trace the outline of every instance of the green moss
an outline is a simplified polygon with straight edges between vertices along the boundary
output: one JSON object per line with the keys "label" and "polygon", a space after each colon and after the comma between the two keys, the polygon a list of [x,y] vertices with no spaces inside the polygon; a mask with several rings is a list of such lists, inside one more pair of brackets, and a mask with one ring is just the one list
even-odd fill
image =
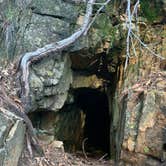
{"label": "green moss", "polygon": [[102,15],[99,15],[95,22],[93,27],[99,30],[98,35],[100,35],[103,39],[105,38],[109,38],[111,35],[113,30],[112,23],[111,25],[109,18],[104,14],[100,14]]}
{"label": "green moss", "polygon": [[153,22],[157,20],[160,16],[161,14],[162,16],[162,3],[158,2],[156,2],[156,0],[151,1],[145,0],[141,0],[143,1],[140,1],[141,6],[141,10],[143,17],[145,17],[149,22]]}

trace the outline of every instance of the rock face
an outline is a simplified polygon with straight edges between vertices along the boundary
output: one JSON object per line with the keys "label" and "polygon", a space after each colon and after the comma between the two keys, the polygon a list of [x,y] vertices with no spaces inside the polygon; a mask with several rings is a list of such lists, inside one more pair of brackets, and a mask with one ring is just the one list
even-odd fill
{"label": "rock face", "polygon": [[[70,2],[61,0],[50,0],[46,2],[39,0],[30,0],[22,1],[18,0],[14,1],[10,0],[8,1],[0,1],[0,8],[2,12],[0,15],[0,24],[2,40],[0,42],[0,57],[5,56],[12,59],[27,52],[32,51],[49,43],[58,41],[67,37],[74,31],[79,28],[83,20],[81,15],[84,11],[85,3],[80,3],[73,1]],[[105,17],[102,13],[97,20],[94,30],[93,28],[94,33],[91,33],[78,41],[65,52],[69,53],[60,53],[52,54],[51,57],[43,60],[39,63],[34,64],[31,69],[30,76],[30,84],[32,92],[31,95],[31,106],[30,111],[33,111],[37,109],[42,109],[56,111],[62,108],[67,97],[67,92],[69,89],[70,84],[72,80],[72,75],[71,71],[70,60],[67,56],[72,53],[75,57],[81,50],[83,57],[91,57],[98,52],[102,52],[104,43],[107,39],[109,34],[112,30],[112,25],[107,17]],[[100,24],[101,19],[103,23],[109,22],[104,26],[105,35],[101,35],[102,27]],[[93,49],[95,51],[88,51]]]}
{"label": "rock face", "polygon": [[[100,90],[107,94],[109,102],[109,113],[111,117],[110,130],[110,146],[111,156],[122,160],[122,165],[128,164],[133,165],[158,165],[166,159],[166,107],[165,80],[166,76],[165,72],[166,68],[165,61],[160,61],[148,52],[135,50],[137,57],[131,55],[127,70],[124,71],[123,63],[125,59],[124,40],[125,33],[122,25],[125,17],[123,11],[119,8],[122,1],[117,1],[108,9],[104,9],[99,15],[92,27],[90,32],[63,52],[53,53],[49,57],[31,65],[30,74],[31,103],[30,104],[30,112],[43,111],[48,112],[48,119],[43,117],[42,128],[52,133],[49,137],[46,133],[44,139],[52,141],[56,138],[73,143],[79,140],[70,133],[70,127],[76,132],[78,131],[78,137],[82,137],[82,132],[85,118],[80,109],[75,107],[69,108],[75,103],[72,91],[81,88],[90,88]],[[15,58],[27,52],[32,51],[49,43],[58,41],[67,37],[81,25],[83,18],[82,14],[85,7],[81,1],[53,0],[43,1],[45,0],[0,0],[0,32],[0,57]],[[163,14],[165,2],[164,0],[154,0],[152,1],[142,0],[140,10],[143,17],[139,18],[140,38],[147,44],[151,43],[155,45],[155,49],[149,45],[151,49],[163,56],[165,55],[165,19]],[[0,165],[16,165],[22,149],[25,127],[21,119],[16,117],[10,113],[0,113]],[[116,9],[123,14],[119,17]],[[65,106],[67,110],[63,112]],[[78,128],[74,125],[78,123]],[[49,112],[53,110],[53,114]]]}
{"label": "rock face", "polygon": [[[65,148],[66,149],[69,151],[73,152],[80,148],[82,144],[83,136],[85,121],[85,113],[80,109],[73,105],[70,105],[63,108],[65,110],[60,110],[62,111],[58,113],[54,122],[55,126],[55,139],[61,140],[64,142]],[[65,132],[60,132],[63,131]]]}
{"label": "rock face", "polygon": [[60,56],[56,55],[58,56],[52,59],[47,59],[39,64],[32,67],[30,78],[30,84],[32,91],[31,95],[32,99],[32,105],[31,110],[41,109],[46,110],[57,111],[62,108],[63,105],[67,98],[69,87],[70,89],[70,84],[72,81],[72,75],[70,67],[70,59],[66,56]]}
{"label": "rock face", "polygon": [[[70,2],[61,0],[50,0],[46,2],[41,0],[27,0],[23,1],[17,0],[15,1],[10,0],[6,1],[0,1],[0,10],[2,11],[0,14],[0,33],[1,37],[0,46],[1,50],[0,52],[0,56],[6,58],[4,57],[12,58],[23,54],[27,52],[35,50],[40,47],[42,47],[47,44],[58,41],[67,37],[74,31],[79,27],[83,20],[81,15],[84,11],[85,5],[84,3],[75,3],[71,1]],[[89,37],[84,37],[79,41],[72,47],[71,51],[87,50],[90,48],[96,47],[103,38],[103,36],[100,36],[100,30],[98,30]],[[111,31],[112,26],[110,22],[109,24],[105,26],[107,32]],[[105,23],[105,17],[101,15],[99,20],[103,20]],[[101,27],[97,28],[100,29]]]}
{"label": "rock face", "polygon": [[24,146],[24,142],[25,130],[26,128],[24,123],[23,120],[17,117],[7,110],[0,108],[0,166],[17,166],[18,161]]}
{"label": "rock face", "polygon": [[[151,165],[154,161],[157,163],[157,161],[153,160],[148,156],[152,156],[160,161],[165,161],[165,149],[164,149],[166,141],[165,137],[166,131],[165,132],[166,116],[166,111],[165,107],[166,93],[163,88],[163,85],[166,86],[164,82],[162,85],[162,77],[155,79],[158,85],[152,90],[148,89],[148,91],[142,89],[141,93],[135,92],[132,93],[127,103],[126,114],[126,120],[124,134],[124,138],[122,148],[122,158],[129,161],[131,163],[137,163],[138,165],[149,164]],[[138,154],[142,154],[137,157],[133,157]],[[155,165],[161,164],[159,162]],[[163,72],[164,76],[166,76]]]}
{"label": "rock face", "polygon": [[[118,85],[119,87],[116,91],[116,95],[119,94],[119,98],[117,102],[116,98],[112,103],[117,107],[114,107],[114,119],[116,123],[112,127],[116,128],[116,143],[117,149],[121,149],[121,153],[117,154],[117,158],[123,159],[122,166],[126,163],[133,165],[145,165],[156,166],[164,164],[166,159],[165,157],[166,129],[165,131],[166,121],[166,88],[165,90],[166,84],[165,80],[166,76],[165,68],[163,64],[165,60],[161,61],[153,57],[149,57],[148,53],[144,52],[142,58],[141,56],[138,63],[138,58],[131,58],[129,64],[126,74],[126,78],[121,80]],[[165,48],[165,39],[161,38],[164,31],[164,26],[161,25],[160,28],[163,29],[157,39],[161,41],[159,45],[156,46],[157,50],[157,53],[164,57],[165,57],[165,50],[160,48]],[[146,39],[146,42],[155,42],[156,38],[156,33],[159,28],[149,27],[149,34]]]}
{"label": "rock face", "polygon": [[95,75],[86,76],[84,75],[80,75],[74,74],[73,78],[72,87],[73,89],[82,88],[92,88],[97,89],[103,86],[103,80],[99,78]]}
{"label": "rock face", "polygon": [[65,3],[59,0],[53,1],[51,0],[46,2],[37,0],[37,1],[30,0],[22,1],[18,0],[14,1],[10,0],[8,1],[1,1],[0,4],[1,11],[3,11],[0,16],[1,20],[0,24],[1,26],[1,35],[3,40],[1,42],[0,47],[3,48],[0,53],[0,56],[7,55],[11,58],[17,55],[20,55],[28,51],[31,51],[43,46],[48,43],[57,41],[68,36],[71,30],[69,26],[76,20],[76,16],[78,15],[77,11],[75,7],[69,3]]}

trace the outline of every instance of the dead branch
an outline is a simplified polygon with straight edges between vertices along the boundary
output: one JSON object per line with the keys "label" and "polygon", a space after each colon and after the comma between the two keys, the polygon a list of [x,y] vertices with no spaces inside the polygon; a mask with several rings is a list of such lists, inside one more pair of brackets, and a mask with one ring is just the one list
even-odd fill
{"label": "dead branch", "polygon": [[146,44],[142,41],[141,40],[135,33],[131,32],[132,34],[135,38],[136,39],[137,39],[139,43],[151,53],[151,55],[153,55],[163,60],[166,59],[160,55],[156,53],[151,49],[146,45],[148,44]]}
{"label": "dead branch", "polygon": [[93,4],[98,4],[102,5],[97,11],[91,22],[89,24],[85,32],[84,31],[84,35],[86,35],[88,31],[96,19],[97,17],[104,8],[111,0],[108,0],[104,3],[95,3]]}
{"label": "dead branch", "polygon": [[109,155],[107,153],[103,155],[103,156],[98,159],[98,161],[101,161],[107,156]]}
{"label": "dead branch", "polygon": [[127,8],[126,12],[127,16],[126,24],[128,29],[126,41],[126,57],[125,66],[125,70],[127,68],[128,60],[130,56],[130,40],[132,25],[131,8],[130,10],[131,7],[131,3],[130,0],[127,0]]}
{"label": "dead branch", "polygon": [[136,18],[137,21],[137,12],[140,2],[140,0],[136,0],[138,1],[135,3],[133,11],[131,13],[131,0],[127,0],[127,6],[126,13],[127,17],[126,21],[126,25],[128,32],[127,31],[126,46],[126,53],[125,70],[126,70],[129,58],[130,58],[130,49],[131,47],[135,56],[136,54],[136,50],[133,44],[133,39],[136,39],[142,46],[148,50],[151,54],[152,55],[163,60],[164,58],[165,60],[165,58],[158,54],[157,54],[144,43],[134,31],[133,33],[132,25],[132,21],[134,17],[135,14]]}

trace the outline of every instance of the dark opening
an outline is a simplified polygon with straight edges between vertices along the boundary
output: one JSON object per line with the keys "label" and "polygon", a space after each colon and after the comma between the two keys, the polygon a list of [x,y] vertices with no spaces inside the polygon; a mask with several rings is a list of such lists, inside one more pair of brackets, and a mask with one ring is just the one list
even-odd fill
{"label": "dark opening", "polygon": [[89,151],[93,151],[97,150],[102,151],[109,154],[110,141],[110,120],[109,115],[108,100],[106,94],[97,90],[88,88],[80,88],[76,90],[75,91],[75,101],[78,107],[79,107],[83,110],[86,115],[84,133],[84,138],[88,138],[86,142],[87,143],[86,150]]}
{"label": "dark opening", "polygon": [[[98,154],[108,154],[107,157],[109,157],[110,153],[110,118],[109,114],[108,101],[106,93],[100,91],[95,89],[87,88],[80,88],[73,91],[74,96],[74,103],[70,104],[66,104],[59,112],[55,112],[40,110],[37,112],[30,113],[29,116],[34,126],[37,130],[37,133],[41,140],[49,141],[45,139],[54,139],[54,137],[59,140],[63,141],[64,143],[65,150],[73,152],[82,149],[83,140],[87,139],[84,145],[86,152],[89,152],[92,156]],[[83,111],[85,115],[85,119],[80,119],[80,111]],[[84,128],[80,128],[82,121],[80,120],[84,121]]]}
{"label": "dark opening", "polygon": [[163,146],[163,150],[166,151],[166,143],[164,143]]}

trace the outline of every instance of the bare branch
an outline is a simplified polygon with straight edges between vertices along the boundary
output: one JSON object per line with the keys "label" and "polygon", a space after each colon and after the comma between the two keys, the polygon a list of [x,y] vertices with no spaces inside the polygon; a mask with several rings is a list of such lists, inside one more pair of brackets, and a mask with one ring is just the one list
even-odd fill
{"label": "bare branch", "polygon": [[[97,17],[103,9],[111,0],[108,0],[104,3],[100,3],[100,5],[102,5],[98,10],[92,20],[89,24],[87,29],[84,34],[85,35],[86,35],[88,31],[96,19]],[[95,3],[93,4],[97,4],[99,3]]]}
{"label": "bare branch", "polygon": [[126,41],[126,57],[125,66],[125,70],[126,70],[128,62],[128,60],[130,56],[130,40],[131,30],[132,26],[131,28],[132,24],[131,11],[131,9],[130,11],[131,5],[130,0],[127,0],[127,8],[126,12],[127,16],[126,25],[128,29],[128,31]]}
{"label": "bare branch", "polygon": [[135,33],[131,32],[134,37],[138,40],[140,44],[144,47],[153,55],[163,60],[165,59],[165,58],[158,54],[157,54],[154,52],[142,41],[141,40]]}
{"label": "bare branch", "polygon": [[126,70],[129,58],[130,58],[130,44],[131,42],[131,46],[134,53],[134,55],[136,55],[136,51],[134,46],[133,41],[134,38],[144,47],[153,55],[161,59],[166,59],[160,55],[159,55],[154,52],[142,41],[141,40],[133,31],[132,28],[132,21],[135,14],[137,18],[137,12],[140,1],[141,0],[137,0],[137,1],[134,6],[132,13],[131,12],[131,0],[127,0],[127,6],[126,13],[127,15],[126,26],[128,30],[126,41],[126,53],[125,70]]}
{"label": "bare branch", "polygon": [[135,13],[137,17],[137,12],[140,1],[141,0],[137,0],[136,5],[135,3],[133,11],[131,15],[131,21],[134,15]]}

